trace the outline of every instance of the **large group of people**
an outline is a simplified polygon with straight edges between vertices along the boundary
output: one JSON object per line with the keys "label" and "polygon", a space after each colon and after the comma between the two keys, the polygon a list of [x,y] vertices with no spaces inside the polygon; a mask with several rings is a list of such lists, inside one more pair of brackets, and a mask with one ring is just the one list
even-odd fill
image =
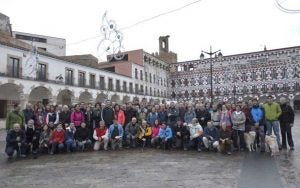
{"label": "large group of people", "polygon": [[90,150],[114,150],[124,148],[142,148],[149,147],[167,150],[175,149],[220,152],[230,155],[234,151],[246,151],[244,132],[256,131],[255,149],[265,152],[265,136],[275,134],[280,149],[287,149],[287,142],[290,150],[294,150],[294,145],[292,137],[292,129],[294,121],[294,111],[285,98],[280,98],[279,103],[273,101],[273,97],[269,96],[267,101],[263,104],[254,99],[233,104],[222,102],[212,104],[199,102],[184,102],[165,104],[127,103],[121,105],[108,100],[104,103],[89,104],[81,103],[73,106],[61,105],[55,105],[27,104],[23,111],[18,103],[14,105],[14,110],[7,115],[6,124],[7,135],[5,151],[10,160],[16,152],[17,157],[26,157],[30,155],[36,157],[41,154],[54,154],[64,152],[72,152]]}

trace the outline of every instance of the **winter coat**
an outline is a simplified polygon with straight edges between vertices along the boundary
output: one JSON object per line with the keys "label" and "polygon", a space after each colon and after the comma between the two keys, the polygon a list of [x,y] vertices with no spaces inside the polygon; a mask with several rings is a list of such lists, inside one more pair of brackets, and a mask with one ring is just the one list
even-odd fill
{"label": "winter coat", "polygon": [[154,112],[150,112],[148,115],[147,119],[147,123],[151,125],[151,126],[155,124],[155,120],[158,119],[158,113],[156,112],[152,113]]}
{"label": "winter coat", "polygon": [[23,110],[23,112],[25,120],[25,124],[27,124],[30,119],[34,120],[35,122],[35,115],[33,110],[31,109],[27,109]]}
{"label": "winter coat", "polygon": [[138,123],[134,124],[130,123],[128,123],[125,129],[126,136],[127,135],[134,136],[136,137],[138,133],[139,125]]}
{"label": "winter coat", "polygon": [[137,117],[137,111],[136,110],[132,108],[128,108],[124,113],[125,113],[125,125],[126,125],[131,121],[133,117]]}
{"label": "winter coat", "polygon": [[141,126],[139,127],[138,134],[138,138],[141,139],[144,137],[150,137],[152,133],[152,131],[151,127],[147,125],[146,129],[145,129]]}
{"label": "winter coat", "polygon": [[65,138],[65,132],[63,129],[59,132],[56,130],[54,130],[51,136],[50,143],[50,144],[54,142],[55,141],[59,143],[60,144],[64,142]]}
{"label": "winter coat", "polygon": [[171,128],[167,127],[165,128],[167,129],[160,128],[159,131],[159,137],[162,139],[167,139],[168,140],[172,138],[172,132]]}
{"label": "winter coat", "polygon": [[270,104],[267,103],[263,105],[265,112],[265,119],[268,121],[274,121],[278,120],[278,119],[280,116],[282,112],[279,104],[274,102],[273,102]]}
{"label": "winter coat", "polygon": [[71,118],[71,122],[74,123],[75,127],[79,127],[84,120],[85,120],[83,112],[79,111],[74,111],[73,113],[72,111]]}
{"label": "winter coat", "polygon": [[[121,138],[122,139],[124,133],[122,125],[118,124],[117,126],[119,133],[119,135]],[[111,140],[111,136],[113,132],[115,125],[113,124],[111,125],[110,125],[108,133],[108,136]]]}
{"label": "winter coat", "polygon": [[161,125],[155,126],[156,125],[152,126],[152,138],[154,138],[158,136],[159,136],[159,132],[160,126]]}
{"label": "winter coat", "polygon": [[103,110],[102,114],[103,120],[104,120],[107,127],[112,124],[113,124],[114,114],[114,110],[110,107],[105,107]]}
{"label": "winter coat", "polygon": [[230,112],[228,111],[221,111],[220,122],[220,126],[224,123],[227,125],[225,126],[231,127],[232,123],[231,122]]}
{"label": "winter coat", "polygon": [[220,126],[221,115],[220,111],[212,111],[211,115],[211,119],[213,126]]}
{"label": "winter coat", "polygon": [[195,114],[194,110],[190,110],[192,111],[187,111],[184,116],[184,122],[187,122],[185,123],[190,124],[191,123],[193,118],[196,118],[196,114]]}
{"label": "winter coat", "polygon": [[117,119],[119,124],[122,124],[120,125],[124,126],[125,120],[125,116],[124,111],[120,109],[118,112],[115,112],[115,119]]}
{"label": "winter coat", "polygon": [[94,109],[92,115],[92,119],[96,127],[99,126],[99,123],[102,119],[102,109]]}
{"label": "winter coat", "polygon": [[161,111],[159,112],[158,113],[158,119],[159,119],[161,123],[167,123],[168,119],[168,115],[167,111]]}
{"label": "winter coat", "polygon": [[19,123],[22,129],[24,129],[25,121],[25,120],[24,116],[22,112],[13,111],[7,114],[6,123],[6,130],[14,129],[13,128],[13,126],[15,123]]}
{"label": "winter coat", "polygon": [[206,127],[205,129],[204,127],[204,136],[208,138],[212,137],[213,138],[212,141],[218,141],[219,139],[219,130],[215,127],[210,128]]}
{"label": "winter coat", "polygon": [[290,105],[286,104],[283,104],[279,107],[281,107],[281,110],[282,112],[279,118],[279,119],[282,125],[283,124],[287,124],[285,123],[292,124],[294,123],[295,114],[294,111]]}
{"label": "winter coat", "polygon": [[234,111],[231,115],[231,119],[233,126],[232,128],[235,130],[245,131],[245,125],[246,119],[245,115],[242,111],[236,112],[238,111]]}
{"label": "winter coat", "polygon": [[[19,132],[14,131],[16,130],[11,130],[9,131],[8,132],[6,138],[6,147],[17,147],[17,145],[19,142],[23,144],[27,143],[26,142],[26,138],[25,133],[23,130],[19,130]],[[19,138],[20,136],[20,140],[18,141],[16,140],[18,136]]]}
{"label": "winter coat", "polygon": [[[205,109],[203,110],[197,110],[197,108],[195,111],[196,115],[196,119],[197,117],[198,121],[200,124],[201,125],[204,127],[208,126],[207,125],[207,122],[211,119],[209,111]],[[201,119],[203,118],[204,120]]]}
{"label": "winter coat", "polygon": [[59,113],[57,112],[48,112],[46,118],[46,124],[49,124],[49,122],[53,122],[56,126],[59,122]]}
{"label": "winter coat", "polygon": [[89,139],[89,129],[87,127],[83,128],[82,127],[77,130],[76,131],[75,136],[75,140],[79,141],[80,142],[84,141]]}
{"label": "winter coat", "polygon": [[252,124],[253,126],[255,123],[259,123],[259,125],[263,125],[264,123],[264,109],[259,106],[258,104],[257,106],[253,106],[250,110],[250,121]]}
{"label": "winter coat", "polygon": [[94,131],[93,136],[94,140],[96,140],[97,141],[99,137],[103,138],[101,139],[108,138],[108,129],[105,127],[104,129],[96,128]]}
{"label": "winter coat", "polygon": [[63,124],[63,125],[68,124],[70,124],[71,120],[71,116],[70,118],[71,114],[71,112],[69,111],[63,111],[59,113],[59,122]]}
{"label": "winter coat", "polygon": [[176,122],[179,115],[179,110],[174,107],[172,109],[171,107],[168,111],[168,113],[169,115],[170,113],[170,117],[168,114],[168,119],[168,121],[173,123]]}
{"label": "winter coat", "polygon": [[[185,137],[189,137],[189,131],[186,126],[178,126],[178,125],[174,127],[174,133],[178,139],[179,137],[180,139]],[[178,133],[176,132],[180,132],[180,136],[176,134]]]}
{"label": "winter coat", "polygon": [[35,125],[35,128],[40,128],[44,125],[46,120],[45,119],[44,113],[42,111],[41,113],[37,112],[35,114],[35,123],[34,121]]}

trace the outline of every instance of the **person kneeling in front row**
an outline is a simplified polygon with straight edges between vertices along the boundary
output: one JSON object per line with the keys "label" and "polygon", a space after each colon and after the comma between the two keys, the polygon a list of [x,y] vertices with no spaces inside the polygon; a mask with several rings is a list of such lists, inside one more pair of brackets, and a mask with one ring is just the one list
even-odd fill
{"label": "person kneeling in front row", "polygon": [[159,142],[162,148],[165,149],[171,149],[172,141],[172,132],[171,128],[167,126],[164,124],[162,124],[161,128],[159,130]]}
{"label": "person kneeling in front row", "polygon": [[225,153],[229,155],[231,154],[231,150],[232,150],[231,146],[233,142],[231,139],[231,135],[232,133],[230,129],[228,128],[227,127],[226,123],[223,123],[221,126],[219,142],[220,146],[219,144],[219,150],[221,153]]}
{"label": "person kneeling in front row", "polygon": [[108,133],[108,137],[111,143],[111,149],[114,150],[116,149],[116,145],[120,150],[122,147],[122,140],[124,132],[123,129],[122,125],[119,124],[117,120],[118,119],[114,119],[112,125],[110,125]]}
{"label": "person kneeling in front row", "polygon": [[94,150],[97,151],[100,149],[101,145],[105,146],[103,147],[105,151],[107,151],[108,143],[108,130],[106,126],[105,127],[105,123],[104,121],[100,121],[99,123],[99,127],[95,128],[93,135],[94,141],[95,139]]}
{"label": "person kneeling in front row", "polygon": [[217,149],[219,145],[219,132],[217,128],[213,126],[211,121],[208,121],[207,123],[207,127],[204,128],[204,132],[203,141],[204,145],[207,150],[217,150]]}

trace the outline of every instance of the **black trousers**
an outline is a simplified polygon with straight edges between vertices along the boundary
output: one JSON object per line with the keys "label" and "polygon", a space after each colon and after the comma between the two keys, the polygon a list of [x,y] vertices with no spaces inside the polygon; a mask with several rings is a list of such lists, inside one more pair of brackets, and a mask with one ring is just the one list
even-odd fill
{"label": "black trousers", "polygon": [[293,139],[292,138],[292,134],[291,127],[289,123],[281,122],[280,121],[280,126],[282,138],[282,148],[287,148],[286,140],[288,141],[288,145],[291,147],[294,147]]}
{"label": "black trousers", "polygon": [[239,144],[240,148],[246,149],[245,148],[244,133],[244,131],[237,130],[233,130],[232,133],[233,144],[235,148],[238,148],[238,137],[239,139]]}

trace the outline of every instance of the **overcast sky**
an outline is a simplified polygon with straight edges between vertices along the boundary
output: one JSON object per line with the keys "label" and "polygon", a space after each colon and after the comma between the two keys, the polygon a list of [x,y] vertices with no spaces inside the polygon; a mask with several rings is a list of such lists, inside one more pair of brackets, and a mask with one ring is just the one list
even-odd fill
{"label": "overcast sky", "polygon": [[[150,53],[158,51],[158,36],[170,35],[170,50],[177,53],[179,61],[198,59],[202,49],[208,51],[211,44],[214,50],[221,49],[224,55],[229,55],[246,52],[259,51],[266,45],[268,49],[296,46],[300,46],[300,14],[288,14],[281,11],[275,6],[275,0],[203,0],[184,9],[152,20],[122,31],[124,36],[123,46],[126,50],[143,49]],[[119,29],[125,27],[142,20],[185,5],[196,0],[106,0],[42,0],[0,0],[0,12],[10,17],[13,30],[18,31],[65,38],[67,42],[67,55],[90,53],[96,55],[96,49],[101,37],[96,38],[77,44],[72,43],[100,35],[101,18],[106,10],[109,18],[115,20]],[[289,8],[300,9],[300,0],[281,0],[285,6]]]}

